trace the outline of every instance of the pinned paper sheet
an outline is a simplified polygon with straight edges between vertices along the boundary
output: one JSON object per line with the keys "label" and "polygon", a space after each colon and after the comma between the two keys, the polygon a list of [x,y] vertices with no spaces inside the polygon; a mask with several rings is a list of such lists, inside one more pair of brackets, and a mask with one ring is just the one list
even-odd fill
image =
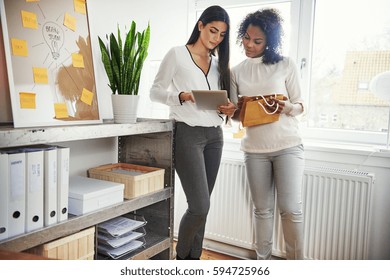
{"label": "pinned paper sheet", "polygon": [[74,6],[75,12],[83,14],[86,14],[86,7],[85,0],[74,0]]}
{"label": "pinned paper sheet", "polygon": [[20,108],[23,109],[36,109],[36,95],[35,93],[21,92],[19,93],[20,97]]}
{"label": "pinned paper sheet", "polygon": [[67,13],[65,13],[64,20],[64,25],[70,29],[74,31],[76,31],[76,18],[72,16]]}
{"label": "pinned paper sheet", "polygon": [[65,103],[55,103],[54,105],[55,113],[55,117],[58,119],[68,118],[68,114],[67,107]]}
{"label": "pinned paper sheet", "polygon": [[77,53],[73,53],[72,56],[72,61],[73,67],[80,68],[84,68],[84,64],[83,57],[82,55]]}
{"label": "pinned paper sheet", "polygon": [[13,38],[11,39],[12,51],[13,55],[18,56],[26,56],[27,58],[28,54],[27,42],[26,40],[22,40]]}
{"label": "pinned paper sheet", "polygon": [[21,10],[22,21],[23,27],[27,28],[38,29],[37,15],[34,13],[29,12]]}
{"label": "pinned paper sheet", "polygon": [[82,94],[80,100],[85,103],[89,105],[93,104],[92,103],[93,98],[94,94],[90,91],[86,90],[88,89],[83,88]]}
{"label": "pinned paper sheet", "polygon": [[48,77],[47,68],[33,68],[33,70],[34,82],[38,84],[48,84]]}

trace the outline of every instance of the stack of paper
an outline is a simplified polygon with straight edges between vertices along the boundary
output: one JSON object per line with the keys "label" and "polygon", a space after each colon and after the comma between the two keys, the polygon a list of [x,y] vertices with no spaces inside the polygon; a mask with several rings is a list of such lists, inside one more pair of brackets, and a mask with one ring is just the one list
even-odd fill
{"label": "stack of paper", "polygon": [[97,245],[98,252],[114,259],[117,259],[124,255],[129,253],[139,248],[145,244],[145,241],[143,237],[146,233],[144,226],[147,222],[140,216],[136,216],[132,219],[126,217],[120,216],[98,225],[98,247]]}

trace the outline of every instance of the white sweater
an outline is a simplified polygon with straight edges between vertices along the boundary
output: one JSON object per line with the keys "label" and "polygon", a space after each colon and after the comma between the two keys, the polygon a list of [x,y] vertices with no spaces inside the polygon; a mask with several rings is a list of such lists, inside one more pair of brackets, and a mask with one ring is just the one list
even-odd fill
{"label": "white sweater", "polygon": [[[295,65],[291,59],[285,58],[277,63],[267,65],[262,62],[262,57],[258,58],[248,58],[236,66],[232,70],[231,101],[236,104],[238,99],[237,95],[248,96],[263,95],[277,93],[281,93],[288,97],[291,103],[295,104],[299,103],[303,104],[299,82],[298,72]],[[253,153],[273,152],[299,145],[303,142],[299,133],[298,120],[293,116],[281,114],[279,121],[267,124],[249,127],[246,128],[246,135],[242,140],[241,145],[241,149],[246,152]]]}
{"label": "white sweater", "polygon": [[197,66],[186,46],[179,46],[170,49],[162,61],[154,82],[150,91],[150,100],[170,106],[170,118],[187,124],[191,126],[199,126],[208,127],[221,125],[223,121],[223,117],[219,116],[217,111],[207,110],[198,110],[194,102],[186,101],[181,105],[178,97],[180,92],[189,92],[192,90],[214,90],[219,89],[219,83],[218,62],[215,56],[211,56],[211,64],[208,73],[205,75],[203,71]]}

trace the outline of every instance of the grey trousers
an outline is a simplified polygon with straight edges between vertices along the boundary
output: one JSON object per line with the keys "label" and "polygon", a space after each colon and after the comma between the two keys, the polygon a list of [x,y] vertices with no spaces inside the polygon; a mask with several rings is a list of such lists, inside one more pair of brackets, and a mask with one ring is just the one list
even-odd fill
{"label": "grey trousers", "polygon": [[247,176],[254,209],[253,215],[255,235],[255,246],[258,259],[271,259],[273,239],[275,201],[275,191],[277,192],[276,199],[278,208],[280,212],[285,243],[286,247],[287,259],[303,259],[303,225],[302,184],[304,168],[304,154],[303,145],[294,147],[271,153],[245,153],[245,160]]}
{"label": "grey trousers", "polygon": [[181,258],[198,258],[201,256],[206,220],[210,205],[210,196],[213,190],[220,164],[222,154],[223,142],[223,133],[221,127],[192,127],[177,121],[175,133],[175,150],[174,155],[176,171],[180,179],[183,190],[187,199],[188,207],[180,222],[176,249],[177,255]]}

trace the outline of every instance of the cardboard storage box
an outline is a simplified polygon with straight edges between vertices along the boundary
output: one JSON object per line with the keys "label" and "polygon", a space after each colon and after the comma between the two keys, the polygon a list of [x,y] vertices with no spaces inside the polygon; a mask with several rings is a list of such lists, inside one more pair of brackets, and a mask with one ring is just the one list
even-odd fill
{"label": "cardboard storage box", "polygon": [[120,183],[116,183],[80,176],[71,176],[69,180],[69,213],[75,215],[80,215],[119,203],[124,201],[124,185]]}
{"label": "cardboard storage box", "polygon": [[61,238],[45,244],[40,245],[36,247],[26,250],[25,252],[36,255],[43,256],[47,258],[53,259],[70,260],[93,260],[95,253],[95,227],[91,227],[77,233]]}
{"label": "cardboard storage box", "polygon": [[160,168],[137,165],[126,163],[119,163],[115,164],[110,164],[88,169],[88,176],[92,178],[122,183],[125,185],[124,198],[129,199],[162,189],[164,188],[164,176],[165,170]]}

